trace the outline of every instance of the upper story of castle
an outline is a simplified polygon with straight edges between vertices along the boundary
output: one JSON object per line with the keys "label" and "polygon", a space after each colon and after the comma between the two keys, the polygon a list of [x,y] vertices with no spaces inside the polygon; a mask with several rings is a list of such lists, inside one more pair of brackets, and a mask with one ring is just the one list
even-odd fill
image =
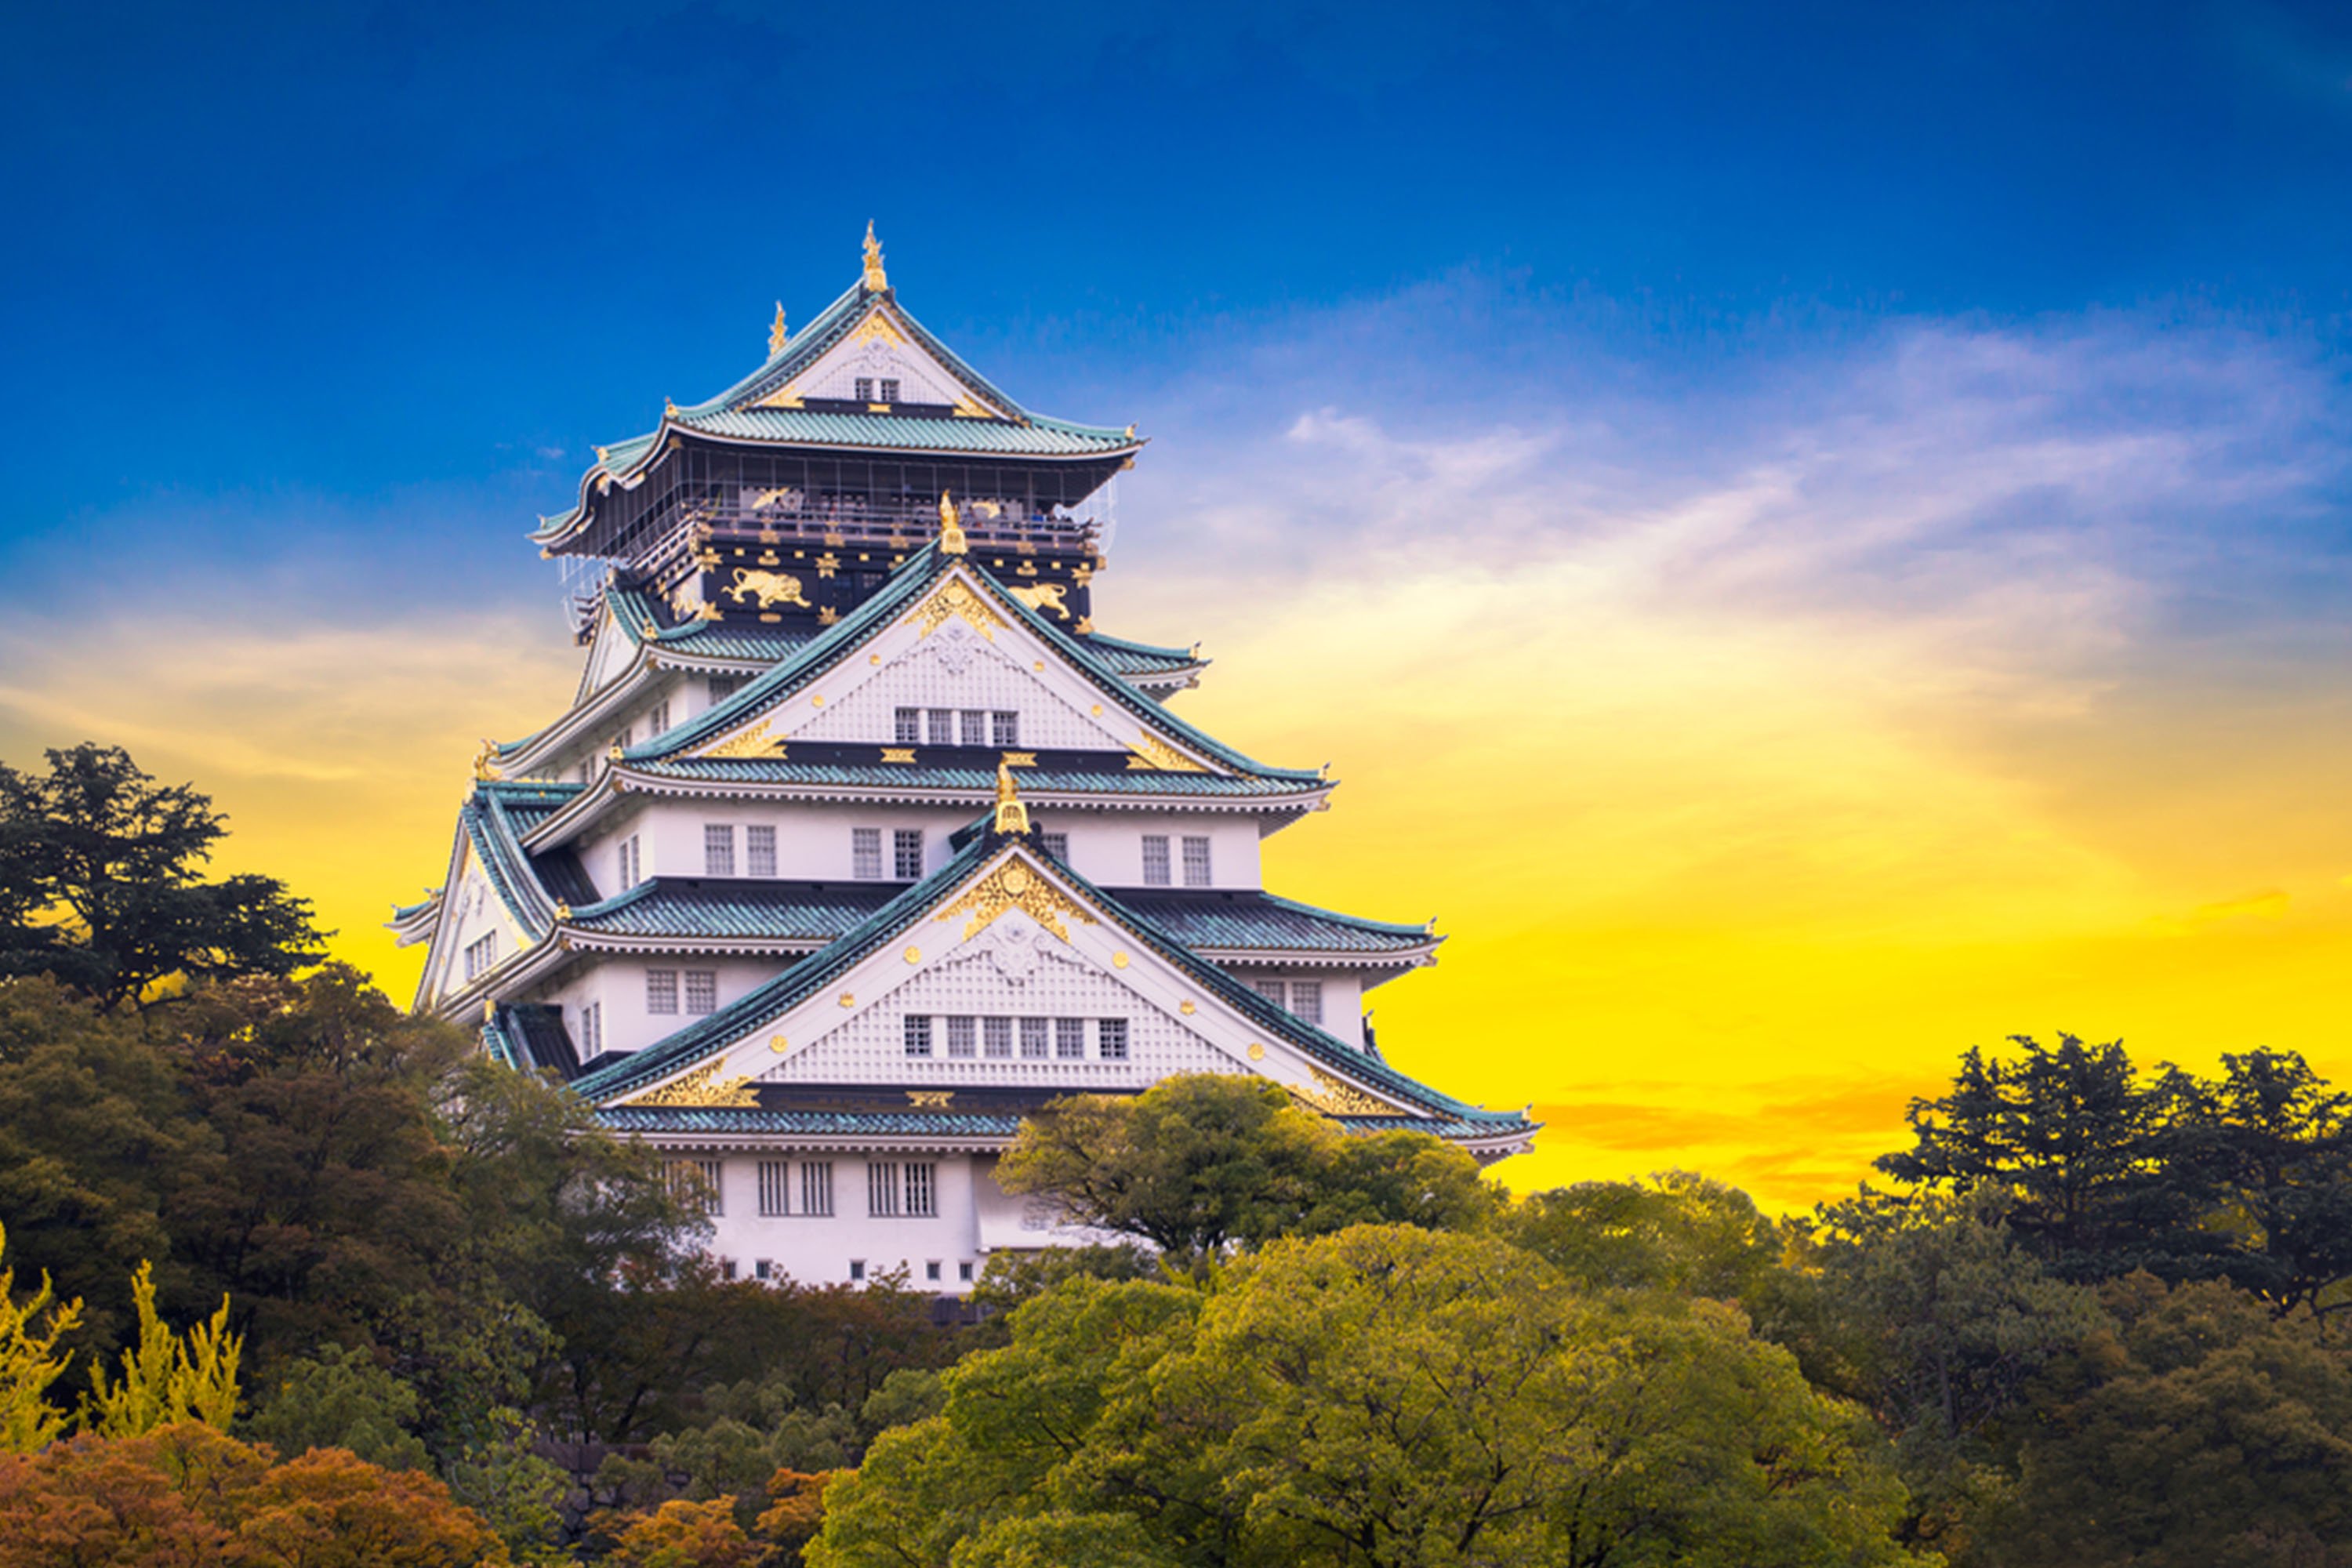
{"label": "upper story of castle", "polygon": [[1087,426],[1028,411],[932,335],[899,302],[869,225],[859,280],[796,331],[779,303],[765,363],[717,396],[687,407],[669,403],[655,430],[598,449],[574,505],[533,531],[543,555],[564,563],[575,631],[587,641],[614,589],[639,596],[664,627],[716,620],[812,632],[849,614],[953,515],[973,552],[1083,626],[1089,618],[1089,580],[1102,566],[1115,521],[1115,478],[1144,443],[1132,427]]}

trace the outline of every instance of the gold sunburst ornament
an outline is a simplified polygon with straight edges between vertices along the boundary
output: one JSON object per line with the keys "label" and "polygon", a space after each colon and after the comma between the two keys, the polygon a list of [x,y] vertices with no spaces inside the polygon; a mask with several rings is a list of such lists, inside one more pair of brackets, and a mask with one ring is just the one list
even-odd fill
{"label": "gold sunburst ornament", "polygon": [[952,577],[900,624],[921,624],[920,637],[928,637],[950,618],[961,618],[992,643],[994,631],[1010,624],[992,607],[984,602],[961,580]]}
{"label": "gold sunburst ornament", "polygon": [[1091,913],[1033,871],[1016,856],[1009,856],[998,868],[938,912],[934,919],[943,921],[970,912],[962,937],[971,939],[1010,910],[1020,909],[1066,943],[1070,940],[1066,921],[1073,920],[1085,924],[1097,923]]}

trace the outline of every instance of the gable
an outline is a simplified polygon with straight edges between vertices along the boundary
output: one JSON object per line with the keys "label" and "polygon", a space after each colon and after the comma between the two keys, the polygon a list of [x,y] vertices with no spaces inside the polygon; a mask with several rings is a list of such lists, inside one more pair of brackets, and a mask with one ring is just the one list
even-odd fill
{"label": "gable", "polygon": [[[952,406],[963,416],[1012,417],[1011,414],[979,398],[950,369],[932,354],[877,300],[855,328],[782,385],[751,403],[750,407],[798,408],[810,399],[873,402],[882,401],[880,382],[892,379],[899,384],[896,403]],[[856,396],[860,378],[873,383],[865,398]]]}
{"label": "gable", "polygon": [[497,890],[473,846],[471,837],[461,829],[457,860],[444,895],[437,927],[431,939],[427,966],[420,990],[420,1004],[433,1006],[467,985],[463,957],[468,946],[487,936],[494,936],[494,966],[530,948],[531,939]]}
{"label": "gable", "polygon": [[638,644],[620,624],[616,614],[608,607],[600,619],[585,659],[574,706],[626,672],[637,654]]}

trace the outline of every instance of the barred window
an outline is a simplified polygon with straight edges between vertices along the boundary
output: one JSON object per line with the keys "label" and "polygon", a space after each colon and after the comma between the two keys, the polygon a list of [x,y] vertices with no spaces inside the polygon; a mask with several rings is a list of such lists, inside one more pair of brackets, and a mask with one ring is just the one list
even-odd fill
{"label": "barred window", "polygon": [[923,849],[923,833],[919,829],[898,829],[893,834],[893,863],[896,879],[903,880],[918,880],[922,875]]}
{"label": "barred window", "polygon": [[895,1162],[869,1162],[867,1165],[869,1217],[894,1217],[900,1215],[900,1165]]}
{"label": "barred window", "polygon": [[677,972],[673,969],[649,969],[646,971],[646,1012],[655,1015],[676,1015],[678,1010]]}
{"label": "barred window", "polygon": [[1105,1060],[1126,1060],[1129,1054],[1129,1026],[1126,1018],[1098,1020],[1099,1057]]}
{"label": "barred window", "polygon": [[1015,747],[1019,746],[1019,713],[1015,711],[993,711],[991,716],[992,744],[999,747]]}
{"label": "barred window", "polygon": [[702,1016],[717,1011],[717,974],[715,971],[696,970],[684,972],[685,1011],[688,1016]]}
{"label": "barred window", "polygon": [[992,1016],[982,1018],[983,1056],[993,1058],[1010,1058],[1013,1054],[1013,1037],[1012,1019],[1006,1016]]}
{"label": "barred window", "polygon": [[927,710],[928,741],[931,745],[951,745],[955,743],[955,710],[935,709]]}
{"label": "barred window", "polygon": [[889,404],[894,404],[900,400],[900,381],[896,378],[881,378],[880,383],[880,395],[879,401]]}
{"label": "barred window", "polygon": [[603,1046],[602,1036],[601,1002],[585,1004],[580,1010],[581,1026],[579,1046],[579,1054],[583,1061],[589,1060],[601,1052]]}
{"label": "barred window", "polygon": [[833,1165],[831,1162],[806,1162],[801,1166],[801,1214],[804,1216],[829,1217],[834,1214],[833,1189]]}
{"label": "barred window", "polygon": [[1025,1059],[1043,1059],[1050,1055],[1050,1020],[1041,1016],[1034,1017],[1025,1016],[1019,1019],[1020,1054]]}
{"label": "barred window", "polygon": [[1286,983],[1279,979],[1260,979],[1251,983],[1256,992],[1277,1006],[1286,1006]]}
{"label": "barred window", "polygon": [[617,878],[620,891],[637,886],[642,879],[639,836],[634,834],[621,841],[617,848]]}
{"label": "barred window", "polygon": [[983,746],[988,744],[988,712],[976,710],[963,710],[961,714],[961,741],[964,746]]}
{"label": "barred window", "polygon": [[714,1216],[725,1215],[723,1184],[724,1162],[719,1160],[701,1160],[696,1162],[698,1177],[699,1181],[704,1212]]}
{"label": "barred window", "polygon": [[1145,835],[1141,839],[1143,879],[1146,886],[1167,886],[1171,884],[1170,844],[1168,837],[1163,835]]}
{"label": "barred window", "polygon": [[732,877],[735,873],[735,828],[733,825],[705,824],[705,875],[710,877]]}
{"label": "barred window", "polygon": [[1055,1020],[1055,1056],[1062,1059],[1083,1059],[1086,1054],[1086,1024],[1082,1018],[1061,1017]]}
{"label": "barred window", "polygon": [[894,740],[900,745],[917,744],[921,741],[921,710],[916,708],[901,707],[894,710]]}
{"label": "barred window", "polygon": [[463,953],[466,979],[470,982],[493,967],[497,961],[497,932],[493,931],[466,945]]}
{"label": "barred window", "polygon": [[661,1173],[665,1186],[673,1199],[689,1209],[713,1215],[723,1215],[723,1162],[715,1160],[662,1162]]}
{"label": "barred window", "polygon": [[1187,836],[1182,838],[1182,866],[1184,885],[1191,887],[1208,887],[1212,882],[1211,871],[1210,839],[1204,836]]}
{"label": "barred window", "polygon": [[1039,835],[1043,847],[1051,858],[1066,864],[1068,859],[1068,834],[1057,832],[1044,832]]}
{"label": "barred window", "polygon": [[1301,1021],[1320,1026],[1323,1020],[1321,981],[1302,981],[1291,982],[1289,1008]]}
{"label": "barred window", "polygon": [[853,380],[854,397],[856,401],[870,402],[874,400],[874,378],[866,377],[857,377]]}
{"label": "barred window", "polygon": [[715,706],[730,698],[745,684],[747,678],[740,675],[709,676],[706,681],[709,702]]}
{"label": "barred window", "polygon": [[936,1163],[908,1163],[904,1168],[904,1214],[913,1217],[933,1217],[938,1214],[937,1198]]}
{"label": "barred window", "polygon": [[654,706],[650,710],[648,730],[649,735],[659,735],[669,729],[670,702],[666,699]]}
{"label": "barred window", "polygon": [[929,1016],[908,1015],[904,1019],[904,1054],[910,1058],[929,1058],[933,1055],[931,1020]]}
{"label": "barred window", "polygon": [[946,1020],[946,1054],[951,1058],[970,1058],[975,1055],[975,1019],[969,1016],[950,1016]]}
{"label": "barred window", "polygon": [[746,875],[757,878],[772,878],[777,876],[777,830],[773,826],[754,826],[745,827]]}
{"label": "barred window", "polygon": [[875,827],[854,827],[853,832],[853,876],[859,879],[880,879],[883,872],[881,829]]}
{"label": "barred window", "polygon": [[[780,1216],[788,1215],[789,1163],[782,1161],[762,1161],[758,1163],[758,1192],[759,1214],[763,1216]],[[763,1263],[760,1278],[767,1278]]]}

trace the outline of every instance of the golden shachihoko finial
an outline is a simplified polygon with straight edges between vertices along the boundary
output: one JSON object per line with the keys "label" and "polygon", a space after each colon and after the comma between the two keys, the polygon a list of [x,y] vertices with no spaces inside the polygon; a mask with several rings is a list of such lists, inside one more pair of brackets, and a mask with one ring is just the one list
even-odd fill
{"label": "golden shachihoko finial", "polygon": [[784,309],[779,300],[776,304],[774,318],[770,330],[768,342],[772,357],[782,352],[790,338]]}
{"label": "golden shachihoko finial", "polygon": [[1030,828],[1027,806],[1018,797],[1009,762],[1001,761],[997,772],[997,795],[993,829],[1000,834],[1026,834]]}
{"label": "golden shachihoko finial", "polygon": [[960,512],[952,501],[950,490],[942,489],[939,509],[940,528],[940,549],[943,555],[963,555],[968,553],[968,542],[960,523]]}
{"label": "golden shachihoko finial", "polygon": [[871,292],[880,292],[887,288],[880,244],[876,237],[873,222],[869,220],[863,246],[864,257],[863,280],[865,288]]}

